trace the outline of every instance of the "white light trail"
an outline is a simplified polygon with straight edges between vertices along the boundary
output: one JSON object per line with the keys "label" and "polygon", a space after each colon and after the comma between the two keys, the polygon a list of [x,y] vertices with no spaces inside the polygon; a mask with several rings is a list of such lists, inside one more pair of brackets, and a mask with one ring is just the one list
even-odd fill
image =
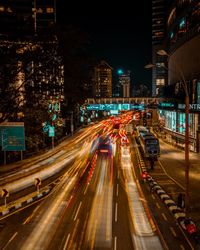
{"label": "white light trail", "polygon": [[132,236],[134,247],[136,249],[146,250],[151,249],[163,249],[159,238],[155,233],[144,208],[144,206],[141,200],[140,194],[135,180],[133,174],[132,164],[130,154],[130,148],[126,146],[127,147],[121,147],[121,165],[123,172],[124,176],[127,181],[125,182],[126,190],[128,198],[131,217],[131,219],[133,227]]}

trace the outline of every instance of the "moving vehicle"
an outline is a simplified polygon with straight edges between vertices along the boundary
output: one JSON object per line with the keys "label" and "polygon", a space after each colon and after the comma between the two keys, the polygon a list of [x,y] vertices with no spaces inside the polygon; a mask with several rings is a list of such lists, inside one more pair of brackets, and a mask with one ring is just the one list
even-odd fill
{"label": "moving vehicle", "polygon": [[152,133],[151,133],[146,129],[141,129],[137,131],[138,133],[138,137],[141,147],[142,150],[145,158],[150,161],[151,165],[152,170],[153,169],[154,161],[158,160],[157,159],[160,155],[160,147],[158,138]]}

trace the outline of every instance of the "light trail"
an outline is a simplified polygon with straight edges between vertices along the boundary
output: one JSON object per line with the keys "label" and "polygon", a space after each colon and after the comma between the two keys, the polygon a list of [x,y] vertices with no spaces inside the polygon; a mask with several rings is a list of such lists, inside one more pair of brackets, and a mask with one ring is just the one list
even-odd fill
{"label": "light trail", "polygon": [[131,157],[130,152],[130,148],[127,146],[121,148],[121,166],[124,176],[127,181],[125,183],[126,190],[128,199],[131,217],[132,233],[132,237],[134,248],[143,250],[154,249],[163,249],[162,245],[159,238],[155,233],[152,227],[146,212],[142,201],[140,195],[133,173]]}
{"label": "light trail", "polygon": [[97,186],[95,196],[92,204],[92,208],[89,216],[87,228],[86,233],[86,243],[90,249],[103,247],[108,248],[112,248],[112,225],[113,203],[113,183],[111,183],[113,172],[112,174],[111,160],[109,156],[105,157],[102,157],[102,161],[98,160],[97,168],[99,166],[99,173],[97,181]]}

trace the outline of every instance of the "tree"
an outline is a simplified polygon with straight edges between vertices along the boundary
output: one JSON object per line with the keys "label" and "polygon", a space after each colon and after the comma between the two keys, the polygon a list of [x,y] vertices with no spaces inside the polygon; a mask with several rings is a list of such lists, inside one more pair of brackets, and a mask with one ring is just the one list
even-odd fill
{"label": "tree", "polygon": [[[65,103],[63,103],[63,109],[69,120],[70,120],[71,112],[72,110],[75,118],[79,117],[80,110],[79,109],[80,105],[83,104],[89,93],[88,92],[87,88],[85,88],[85,82],[91,82],[90,68],[93,60],[92,59],[87,52],[87,46],[89,45],[89,41],[87,35],[74,27],[69,25],[68,26],[64,26],[58,27],[57,31],[57,35],[59,43],[59,54],[63,54],[63,61],[65,72],[64,78],[65,86],[64,84],[65,90]],[[76,119],[75,126],[79,126],[78,119]]]}

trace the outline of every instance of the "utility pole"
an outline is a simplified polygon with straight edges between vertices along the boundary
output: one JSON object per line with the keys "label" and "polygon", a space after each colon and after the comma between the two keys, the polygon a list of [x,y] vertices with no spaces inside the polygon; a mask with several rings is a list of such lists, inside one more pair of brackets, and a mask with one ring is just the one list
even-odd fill
{"label": "utility pole", "polygon": [[[187,213],[189,209],[189,199],[190,201],[189,192],[189,170],[190,166],[189,157],[189,148],[190,144],[189,137],[189,97],[188,90],[187,88],[185,99],[185,134],[185,208]],[[186,85],[185,87],[187,87]]]}
{"label": "utility pole", "polygon": [[73,135],[74,130],[73,117],[73,111],[71,111],[71,134]]}

